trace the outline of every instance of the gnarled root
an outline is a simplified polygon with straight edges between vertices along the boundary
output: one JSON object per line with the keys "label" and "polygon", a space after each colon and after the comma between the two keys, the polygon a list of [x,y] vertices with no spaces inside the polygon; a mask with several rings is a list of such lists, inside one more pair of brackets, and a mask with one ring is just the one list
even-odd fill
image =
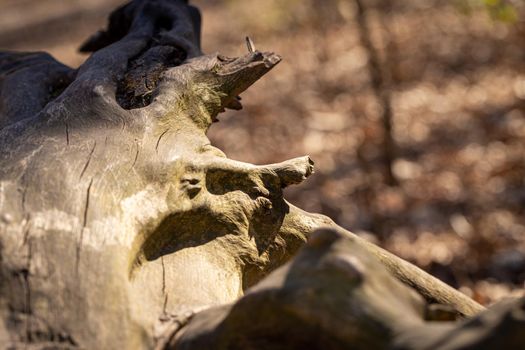
{"label": "gnarled root", "polygon": [[377,246],[348,231],[341,228],[328,218],[321,215],[316,215],[305,212],[291,205],[289,213],[285,219],[281,229],[283,235],[297,235],[297,232],[303,232],[307,235],[315,229],[328,226],[340,230],[361,249],[375,256],[387,269],[391,274],[407,285],[418,291],[428,302],[441,304],[450,306],[457,312],[459,316],[473,316],[484,310],[484,307],[465,295],[451,287],[412,264]]}
{"label": "gnarled root", "polygon": [[274,272],[250,290],[235,304],[209,309],[195,315],[186,327],[175,334],[171,334],[163,343],[163,349],[189,350],[210,348],[217,349],[354,349],[393,349],[404,350],[431,349],[450,350],[469,349],[518,348],[525,340],[522,328],[525,324],[524,299],[496,306],[467,321],[430,323],[424,321],[425,302],[419,295],[393,277],[374,255],[363,249],[343,232],[331,229],[322,229],[313,233],[307,244],[292,261]]}

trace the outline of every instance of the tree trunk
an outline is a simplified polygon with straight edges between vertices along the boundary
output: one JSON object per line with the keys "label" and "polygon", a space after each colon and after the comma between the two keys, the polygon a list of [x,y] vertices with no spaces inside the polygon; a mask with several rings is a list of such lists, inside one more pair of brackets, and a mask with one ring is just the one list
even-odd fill
{"label": "tree trunk", "polygon": [[[329,349],[367,343],[366,348],[384,348],[406,334],[412,325],[425,327],[423,310],[429,309],[414,289],[428,301],[448,305],[454,313],[469,317],[483,310],[480,305],[406,262],[342,229],[319,231],[293,262],[261,282],[269,273],[289,260],[316,229],[335,225],[330,219],[295,208],[283,199],[283,188],[299,183],[313,173],[313,162],[306,156],[274,164],[258,166],[231,160],[210,144],[205,132],[225,108],[241,109],[238,95],[281,61],[277,54],[252,50],[242,57],[230,58],[219,55],[200,55],[200,12],[181,0],[135,0],[112,13],[107,31],[96,33],[81,49],[95,52],[78,70],[69,69],[46,54],[0,53],[0,344],[10,348],[43,348],[130,349],[174,347],[201,348],[257,347],[255,339],[273,349],[280,343],[297,347],[313,338],[306,330],[322,330],[317,339]],[[349,327],[332,336],[339,320],[349,320]],[[257,311],[265,320],[258,326],[247,321]],[[341,245],[342,250],[332,254],[331,248]],[[324,255],[336,257],[324,263]],[[249,294],[242,297],[245,291],[256,284]],[[398,318],[407,317],[407,322],[398,322]],[[316,292],[323,296],[320,304]]]}

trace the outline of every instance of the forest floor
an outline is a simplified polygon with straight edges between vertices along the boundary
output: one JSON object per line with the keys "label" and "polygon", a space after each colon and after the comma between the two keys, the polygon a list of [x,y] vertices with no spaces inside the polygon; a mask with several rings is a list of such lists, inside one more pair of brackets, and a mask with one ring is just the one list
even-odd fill
{"label": "forest floor", "polygon": [[[257,49],[278,52],[285,59],[274,70],[243,95],[244,110],[237,112],[228,112],[220,116],[220,123],[212,127],[209,138],[231,158],[263,165],[308,153],[316,163],[316,173],[303,185],[287,190],[289,201],[309,211],[324,213],[346,228],[373,241],[421,267],[484,304],[489,304],[508,296],[524,295],[525,261],[525,22],[506,23],[494,21],[482,7],[467,14],[450,1],[403,1],[394,6],[369,8],[366,12],[372,41],[378,52],[391,96],[396,157],[392,168],[399,185],[387,186],[384,179],[382,106],[373,90],[368,67],[368,52],[361,42],[354,1],[326,0],[321,7],[315,0],[223,0],[196,0],[203,13],[203,50],[208,53],[218,51],[231,57],[245,53],[244,36],[251,35]],[[108,12],[122,1],[112,0],[70,1],[46,0],[0,0],[0,49],[46,50],[65,63],[76,67],[86,58],[75,51],[82,41],[105,24]],[[525,19],[525,9],[517,8],[521,19]]]}

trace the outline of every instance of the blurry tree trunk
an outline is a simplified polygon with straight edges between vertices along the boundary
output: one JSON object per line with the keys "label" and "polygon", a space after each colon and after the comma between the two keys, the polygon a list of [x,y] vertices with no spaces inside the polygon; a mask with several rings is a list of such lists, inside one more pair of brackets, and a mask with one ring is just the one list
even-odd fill
{"label": "blurry tree trunk", "polygon": [[[387,69],[381,69],[386,64],[382,64],[379,55],[372,42],[368,23],[367,22],[367,10],[364,0],[355,0],[357,11],[357,21],[361,42],[367,53],[368,59],[367,66],[370,77],[372,89],[381,108],[381,118],[383,130],[383,140],[382,147],[383,151],[384,173],[384,179],[386,184],[392,186],[397,185],[398,182],[393,171],[393,163],[396,157],[396,145],[393,136],[392,123],[393,115],[391,99],[390,79],[390,75]],[[387,42],[390,40],[385,38]]]}
{"label": "blurry tree trunk", "polygon": [[[135,0],[111,14],[108,30],[97,34],[82,46],[84,50],[96,51],[77,71],[60,64],[46,54],[1,53],[0,58],[1,86],[0,183],[0,343],[8,348],[113,349],[167,348],[188,349],[229,348],[305,348],[346,348],[381,349],[398,344],[402,348],[421,348],[462,326],[451,323],[434,335],[424,320],[427,303],[446,304],[451,315],[472,316],[484,310],[479,304],[403,260],[337,226],[327,217],[302,211],[283,200],[283,188],[300,183],[313,173],[313,162],[307,156],[265,166],[232,161],[210,143],[205,133],[224,108],[241,109],[237,96],[278,63],[281,58],[270,52],[251,51],[238,58],[200,54],[200,14],[183,0]],[[296,253],[310,235],[308,246],[288,265],[262,280]],[[425,337],[412,333],[417,328]],[[244,298],[242,293],[254,286]]]}

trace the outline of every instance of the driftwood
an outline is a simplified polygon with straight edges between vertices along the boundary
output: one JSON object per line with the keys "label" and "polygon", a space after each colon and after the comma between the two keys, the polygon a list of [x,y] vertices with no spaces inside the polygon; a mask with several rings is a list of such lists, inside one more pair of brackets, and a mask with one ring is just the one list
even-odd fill
{"label": "driftwood", "polygon": [[[417,336],[428,333],[424,318],[435,318],[430,303],[445,304],[445,315],[473,316],[483,310],[482,306],[409,263],[337,227],[328,217],[305,212],[284,201],[282,189],[300,183],[313,173],[313,163],[308,156],[268,165],[254,165],[231,160],[210,144],[205,132],[225,108],[241,109],[238,95],[281,61],[277,54],[256,51],[250,43],[248,54],[237,58],[200,54],[200,13],[182,0],[135,0],[112,13],[108,29],[95,35],[81,47],[95,53],[77,70],[64,66],[45,53],[0,53],[0,344],[8,348],[208,348],[297,348],[314,341],[318,348],[383,348],[397,344],[400,348],[423,348],[442,338]],[[290,260],[312,233],[322,227],[296,259],[261,282],[269,273]],[[449,321],[440,334],[454,334],[467,326]]]}
{"label": "driftwood", "polygon": [[187,326],[163,343],[169,347],[186,350],[199,349],[381,349],[412,350],[421,349],[436,350],[521,348],[525,341],[525,299],[501,304],[469,320],[460,322],[426,322],[429,306],[420,295],[391,276],[374,256],[347,238],[345,233],[330,229],[321,229],[312,234],[306,245],[292,261],[274,272],[263,281],[246,292],[245,296],[233,305],[211,308],[185,320]]}

